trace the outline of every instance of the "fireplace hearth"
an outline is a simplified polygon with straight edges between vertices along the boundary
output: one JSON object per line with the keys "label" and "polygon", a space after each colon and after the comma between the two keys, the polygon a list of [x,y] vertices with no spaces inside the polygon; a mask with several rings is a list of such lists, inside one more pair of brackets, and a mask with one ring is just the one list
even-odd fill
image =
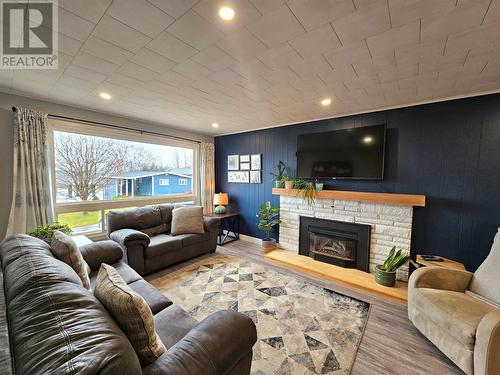
{"label": "fireplace hearth", "polygon": [[356,268],[363,271],[368,272],[369,268],[370,234],[371,226],[369,225],[352,223],[301,216],[300,221],[299,250],[299,254],[308,256],[316,260],[335,265],[347,268]]}

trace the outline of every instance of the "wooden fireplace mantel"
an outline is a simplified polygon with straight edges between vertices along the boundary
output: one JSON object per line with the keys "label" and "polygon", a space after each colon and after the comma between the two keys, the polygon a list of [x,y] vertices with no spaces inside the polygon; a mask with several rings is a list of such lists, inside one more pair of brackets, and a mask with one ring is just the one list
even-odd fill
{"label": "wooden fireplace mantel", "polygon": [[[344,200],[364,202],[377,203],[393,205],[415,206],[424,207],[426,203],[426,195],[401,194],[387,193],[365,192],[344,191],[334,190],[323,190],[315,192],[316,199],[321,199]],[[300,190],[295,189],[272,188],[272,194],[276,195],[295,196],[300,196]]]}

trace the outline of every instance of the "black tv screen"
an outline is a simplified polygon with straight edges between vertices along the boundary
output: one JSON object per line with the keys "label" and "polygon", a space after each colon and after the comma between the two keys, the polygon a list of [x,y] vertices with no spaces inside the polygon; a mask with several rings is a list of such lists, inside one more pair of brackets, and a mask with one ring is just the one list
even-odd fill
{"label": "black tv screen", "polygon": [[384,171],[385,125],[372,126],[317,133],[298,135],[297,150],[297,178],[308,178],[359,179],[365,179],[376,180],[383,179]]}

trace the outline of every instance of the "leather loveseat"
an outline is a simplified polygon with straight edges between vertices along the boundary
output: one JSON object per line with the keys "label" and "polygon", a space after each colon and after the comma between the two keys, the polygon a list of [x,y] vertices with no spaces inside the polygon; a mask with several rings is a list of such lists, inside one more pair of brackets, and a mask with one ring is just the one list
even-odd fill
{"label": "leather loveseat", "polygon": [[[152,206],[126,210],[110,211],[107,215],[108,238],[120,244],[124,250],[128,264],[141,275],[153,272],[182,261],[208,253],[215,252],[217,245],[217,238],[219,231],[219,219],[212,217],[204,217],[204,224],[205,234],[184,234],[172,236],[170,230],[174,205],[168,204]],[[155,235],[155,228],[159,228],[163,232]]]}
{"label": "leather loveseat", "polygon": [[112,241],[95,242],[81,248],[82,255],[92,271],[90,275],[91,285],[95,282],[96,275],[101,263],[112,264],[130,288],[144,297],[153,312],[156,331],[167,348],[166,352],[154,362],[142,369],[130,342],[106,310],[90,291],[84,288],[80,279],[71,267],[55,258],[46,242],[26,235],[15,235],[0,243],[1,274],[0,287],[0,365],[2,374],[103,374],[192,375],[249,374],[252,356],[252,347],[256,340],[256,329],[252,321],[242,314],[232,311],[220,311],[198,323],[181,308],[170,301],[122,261],[122,248]]}

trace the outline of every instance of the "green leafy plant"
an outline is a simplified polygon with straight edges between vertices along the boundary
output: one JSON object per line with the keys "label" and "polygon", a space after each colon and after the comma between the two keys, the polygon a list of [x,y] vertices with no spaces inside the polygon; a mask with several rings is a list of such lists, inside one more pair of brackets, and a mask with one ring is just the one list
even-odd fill
{"label": "green leafy plant", "polygon": [[277,183],[277,185],[281,186],[283,181],[284,181],[284,176],[285,176],[287,172],[287,168],[283,162],[281,161],[280,160],[276,168],[276,173],[271,173],[275,182]]}
{"label": "green leafy plant", "polygon": [[289,173],[287,172],[283,177],[283,181],[294,181],[294,180],[293,176]]}
{"label": "green leafy plant", "polygon": [[260,208],[256,215],[259,220],[257,223],[257,227],[266,233],[265,241],[270,239],[270,235],[274,230],[275,226],[280,224],[282,222],[279,218],[279,207],[273,207],[269,201],[265,203],[261,204]]}
{"label": "green leafy plant", "polygon": [[294,183],[294,188],[298,190],[299,190],[298,195],[301,195],[307,203],[309,207],[313,206],[315,202],[315,186],[314,182],[303,180],[296,180]]}
{"label": "green leafy plant", "polygon": [[410,258],[409,254],[400,249],[396,253],[396,247],[394,246],[390,251],[389,255],[383,264],[380,268],[386,272],[394,272],[408,262]]}
{"label": "green leafy plant", "polygon": [[66,224],[62,224],[56,222],[56,223],[40,226],[33,231],[29,233],[30,236],[38,238],[42,240],[50,245],[54,231],[58,230],[68,235],[70,235],[72,231],[70,227]]}

